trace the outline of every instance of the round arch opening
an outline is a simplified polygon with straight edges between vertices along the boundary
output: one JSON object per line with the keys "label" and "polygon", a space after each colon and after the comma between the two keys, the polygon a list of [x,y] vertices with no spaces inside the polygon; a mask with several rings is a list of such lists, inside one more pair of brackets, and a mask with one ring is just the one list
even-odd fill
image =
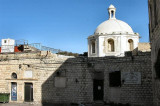
{"label": "round arch opening", "polygon": [[128,47],[129,51],[133,51],[134,47],[132,38],[131,40],[130,38],[128,41]]}
{"label": "round arch opening", "polygon": [[112,39],[108,39],[108,52],[114,52],[115,50],[114,44],[114,40]]}
{"label": "round arch opening", "polygon": [[13,79],[17,79],[17,74],[16,73],[12,73],[11,78]]}

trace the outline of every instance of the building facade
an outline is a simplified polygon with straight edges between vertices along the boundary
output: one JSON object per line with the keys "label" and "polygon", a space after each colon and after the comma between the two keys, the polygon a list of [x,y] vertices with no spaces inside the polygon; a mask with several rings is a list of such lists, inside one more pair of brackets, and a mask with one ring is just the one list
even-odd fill
{"label": "building facade", "polygon": [[159,106],[160,104],[160,89],[159,91],[160,85],[160,79],[159,81],[160,77],[160,10],[159,6],[160,2],[159,0],[148,0],[149,14],[149,29],[150,35],[151,49],[152,66],[153,79],[153,83],[154,97],[153,95],[154,99],[154,104],[157,106]]}
{"label": "building facade", "polygon": [[101,101],[103,103],[128,104],[135,105],[152,106],[152,76],[151,69],[150,52],[139,52],[136,56],[116,57],[98,57],[90,58],[86,57],[68,58],[59,56],[46,51],[47,52],[39,51],[24,53],[26,52],[14,53],[10,53],[0,54],[0,77],[0,93],[10,93],[10,102],[13,103],[23,103],[23,102],[39,104],[44,103],[57,103],[70,104],[74,103],[93,104],[97,101]]}
{"label": "building facade", "polygon": [[2,39],[1,44],[1,51],[0,52],[3,53],[10,52],[14,52],[15,42],[15,40],[11,39]]}

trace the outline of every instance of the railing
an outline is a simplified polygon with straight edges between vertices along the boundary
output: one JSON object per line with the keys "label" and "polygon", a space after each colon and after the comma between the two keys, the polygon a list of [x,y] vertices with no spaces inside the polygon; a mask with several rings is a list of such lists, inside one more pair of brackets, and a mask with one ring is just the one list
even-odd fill
{"label": "railing", "polygon": [[28,45],[42,51],[49,51],[53,53],[64,52],[62,50],[58,49],[51,48],[46,46],[42,46],[41,43],[33,43]]}
{"label": "railing", "polygon": [[15,46],[24,45],[28,45],[28,40],[21,39],[19,40],[15,40]]}

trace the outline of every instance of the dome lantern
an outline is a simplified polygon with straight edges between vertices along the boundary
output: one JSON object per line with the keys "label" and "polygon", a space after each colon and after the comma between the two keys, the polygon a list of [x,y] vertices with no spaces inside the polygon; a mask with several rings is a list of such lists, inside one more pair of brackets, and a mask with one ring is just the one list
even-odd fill
{"label": "dome lantern", "polygon": [[116,8],[111,4],[108,9],[109,15],[109,19],[116,19],[115,16]]}

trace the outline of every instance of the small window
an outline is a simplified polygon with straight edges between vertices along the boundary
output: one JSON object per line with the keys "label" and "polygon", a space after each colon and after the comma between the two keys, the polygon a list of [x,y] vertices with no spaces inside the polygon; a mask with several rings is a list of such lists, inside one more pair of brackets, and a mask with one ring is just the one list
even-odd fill
{"label": "small window", "polygon": [[120,87],[121,85],[121,72],[120,71],[117,71],[109,73],[109,86],[112,87]]}
{"label": "small window", "polygon": [[92,53],[95,53],[95,41],[92,41],[91,45],[91,49]]}
{"label": "small window", "polygon": [[16,73],[12,73],[11,78],[13,79],[17,79],[17,74]]}
{"label": "small window", "polygon": [[7,43],[7,40],[4,40],[4,43]]}

